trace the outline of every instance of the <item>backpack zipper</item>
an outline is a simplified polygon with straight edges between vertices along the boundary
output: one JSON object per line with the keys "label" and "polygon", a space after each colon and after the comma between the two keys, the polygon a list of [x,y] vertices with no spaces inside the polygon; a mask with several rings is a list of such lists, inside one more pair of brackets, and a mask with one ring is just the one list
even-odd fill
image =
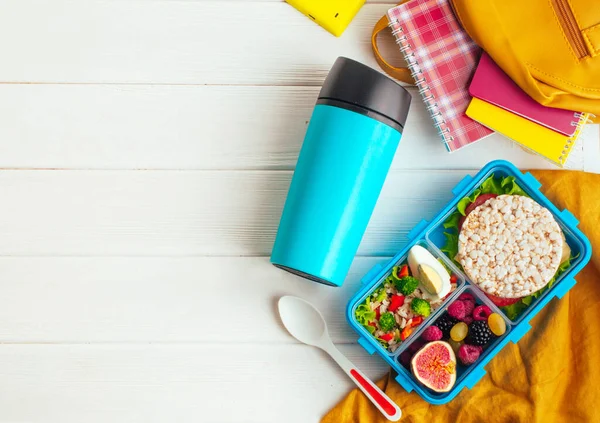
{"label": "backpack zipper", "polygon": [[552,3],[566,36],[578,59],[582,59],[588,55],[584,40],[572,10],[569,5],[568,0],[552,0]]}

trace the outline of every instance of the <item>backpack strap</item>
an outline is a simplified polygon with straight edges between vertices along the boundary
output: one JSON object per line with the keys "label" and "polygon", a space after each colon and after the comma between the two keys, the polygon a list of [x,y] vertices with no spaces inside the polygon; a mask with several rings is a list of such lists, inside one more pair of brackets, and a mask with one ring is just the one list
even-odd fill
{"label": "backpack strap", "polygon": [[[384,15],[376,24],[373,30],[371,39],[372,49],[377,62],[386,73],[392,77],[408,84],[414,85],[415,83],[411,75],[410,70],[406,67],[396,67],[391,65],[384,59],[379,50],[377,43],[377,38],[380,32],[388,28],[388,22],[387,15]],[[410,0],[402,0],[399,4],[405,3]]]}

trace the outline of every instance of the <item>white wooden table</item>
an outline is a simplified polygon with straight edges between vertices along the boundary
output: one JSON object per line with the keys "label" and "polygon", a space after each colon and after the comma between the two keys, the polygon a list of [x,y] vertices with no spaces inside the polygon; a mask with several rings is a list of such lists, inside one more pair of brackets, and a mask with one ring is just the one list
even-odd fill
{"label": "white wooden table", "polygon": [[[310,283],[270,266],[268,259],[290,178],[319,87],[336,56],[344,55],[374,66],[369,43],[370,29],[391,4],[367,3],[342,38],[335,38],[281,1],[121,0],[2,0],[0,18],[0,199],[0,422],[315,422],[352,387],[341,371],[319,351],[297,344],[283,329],[276,315],[276,298],[287,293],[309,298],[323,310],[338,347],[373,378],[384,374],[387,366],[355,344],[356,337],[345,322],[343,310],[362,273],[403,246],[403,236],[421,217],[428,218],[450,197],[450,188],[465,174],[496,158],[510,159],[521,168],[544,168],[552,166],[497,136],[450,156],[445,152],[416,94],[403,140],[355,264],[344,287],[337,289]],[[590,171],[599,170],[598,126],[588,127],[570,165]],[[386,40],[388,56],[395,45]]]}

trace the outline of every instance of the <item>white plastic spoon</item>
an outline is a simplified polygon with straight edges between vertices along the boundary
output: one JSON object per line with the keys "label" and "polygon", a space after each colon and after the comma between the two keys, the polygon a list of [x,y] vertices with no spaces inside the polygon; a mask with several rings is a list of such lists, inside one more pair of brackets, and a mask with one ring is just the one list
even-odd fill
{"label": "white plastic spoon", "polygon": [[291,335],[301,342],[321,349],[328,353],[389,421],[398,421],[402,414],[400,408],[367,377],[352,364],[334,345],[329,336],[326,324],[320,312],[310,303],[300,298],[291,296],[280,297],[278,304],[279,311],[283,324]]}

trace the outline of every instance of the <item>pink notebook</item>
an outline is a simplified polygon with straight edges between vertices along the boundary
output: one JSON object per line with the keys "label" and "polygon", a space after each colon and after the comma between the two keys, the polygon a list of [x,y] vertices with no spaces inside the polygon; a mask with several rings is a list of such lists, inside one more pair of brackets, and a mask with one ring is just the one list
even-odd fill
{"label": "pink notebook", "polygon": [[389,10],[387,15],[393,32],[436,127],[448,151],[454,151],[490,135],[494,132],[464,114],[471,99],[468,89],[482,51],[469,37],[461,27],[454,14],[449,0],[412,0]]}
{"label": "pink notebook", "polygon": [[581,114],[576,112],[560,109],[546,107],[538,103],[526,94],[488,55],[484,52],[477,68],[469,89],[471,96],[478,98],[567,136],[571,136],[575,133]]}

